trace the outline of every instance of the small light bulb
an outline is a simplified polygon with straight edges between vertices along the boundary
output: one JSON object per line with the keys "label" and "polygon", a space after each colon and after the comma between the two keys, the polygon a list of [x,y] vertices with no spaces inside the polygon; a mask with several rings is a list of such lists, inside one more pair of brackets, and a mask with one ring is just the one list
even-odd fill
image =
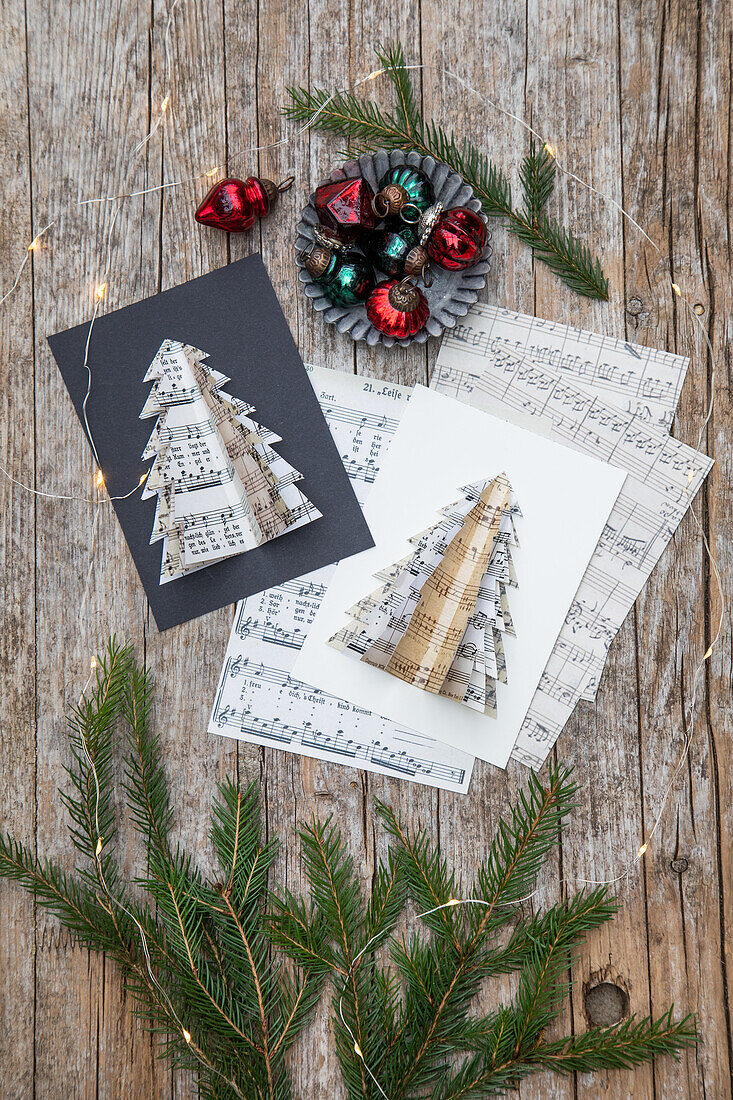
{"label": "small light bulb", "polygon": [[713,646],[711,645],[708,649],[704,656],[703,660],[707,660],[712,654],[713,650]]}
{"label": "small light bulb", "polygon": [[97,660],[95,655],[91,659],[90,666],[91,670],[92,670],[96,669],[97,665]]}
{"label": "small light bulb", "polygon": [[182,1027],[182,1033],[185,1040],[187,1044],[191,1045],[192,1038],[191,1033],[184,1027]]}
{"label": "small light bulb", "polygon": [[448,902],[447,905],[453,907],[460,904],[460,899],[455,898],[451,897]]}
{"label": "small light bulb", "polygon": [[221,166],[216,166],[210,170],[205,173],[206,177],[212,177],[218,174]]}
{"label": "small light bulb", "polygon": [[550,143],[546,142],[543,146],[550,157],[555,157],[556,153],[554,147]]}
{"label": "small light bulb", "polygon": [[102,300],[104,298],[107,287],[107,283],[103,282],[97,286],[95,291],[95,295],[98,300]]}
{"label": "small light bulb", "polygon": [[30,252],[35,251],[38,247],[39,242],[39,238],[35,237],[29,245],[27,250]]}
{"label": "small light bulb", "polygon": [[648,843],[644,842],[641,846],[638,851],[637,858],[641,858],[646,852],[648,848]]}
{"label": "small light bulb", "polygon": [[95,484],[98,489],[104,487],[104,478],[101,470],[98,469],[95,476]]}
{"label": "small light bulb", "polygon": [[170,104],[170,94],[167,94],[163,100],[161,104],[161,111],[164,112],[167,110]]}
{"label": "small light bulb", "polygon": [[674,282],[671,283],[672,288],[677,295],[681,297],[682,293],[678,285]]}
{"label": "small light bulb", "polygon": [[95,855],[98,859],[102,851],[103,847],[103,839],[100,835],[97,842],[95,851]]}
{"label": "small light bulb", "polygon": [[359,1058],[363,1060],[363,1054],[359,1045],[355,1040],[354,1045],[354,1051]]}
{"label": "small light bulb", "polygon": [[144,472],[140,477],[139,482],[139,486],[142,486],[146,480],[148,476],[148,472]]}
{"label": "small light bulb", "polygon": [[692,482],[694,475],[694,471],[692,470],[688,470],[687,474],[688,482]]}

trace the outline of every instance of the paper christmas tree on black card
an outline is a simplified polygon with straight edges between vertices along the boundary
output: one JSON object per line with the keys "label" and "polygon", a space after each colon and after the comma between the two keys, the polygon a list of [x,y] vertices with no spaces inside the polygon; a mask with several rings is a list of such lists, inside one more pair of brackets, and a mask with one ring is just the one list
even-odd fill
{"label": "paper christmas tree on black card", "polygon": [[521,514],[505,474],[464,487],[462,499],[441,510],[442,520],[409,541],[415,548],[411,554],[375,576],[383,585],[348,611],[354,620],[331,639],[330,644],[423,690],[451,698],[486,714],[497,715],[496,682],[507,682],[503,635],[515,633],[509,610],[508,589],[516,583],[510,547],[518,544],[513,519]]}
{"label": "paper christmas tree on black card", "polygon": [[272,448],[281,438],[249,417],[254,407],[225,393],[223,388],[230,379],[204,362],[208,353],[179,342],[165,339],[143,379],[154,383],[140,417],[159,417],[143,454],[143,459],[155,458],[142,497],[158,496],[151,543],[163,540],[161,584],[254,548],[319,518],[321,514],[296,486],[302,475]]}

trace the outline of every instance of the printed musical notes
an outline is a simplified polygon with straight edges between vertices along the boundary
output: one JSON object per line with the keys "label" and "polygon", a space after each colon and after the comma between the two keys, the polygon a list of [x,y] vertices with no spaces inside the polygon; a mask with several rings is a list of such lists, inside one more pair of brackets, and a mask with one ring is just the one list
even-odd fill
{"label": "printed musical notes", "polygon": [[[292,667],[292,675],[363,707],[376,706],[384,716],[504,768],[558,636],[626,476],[625,472],[418,385],[414,390],[366,500],[365,513],[376,547],[339,563]],[[494,539],[492,525],[498,505],[476,508],[473,530],[463,524],[487,488],[487,472],[504,471],[522,509],[515,536],[512,509],[501,508],[502,523]],[[351,615],[365,633],[347,641],[369,656],[365,661],[328,643],[347,623]],[[444,502],[456,499],[456,486],[467,486],[465,499],[446,508]],[[456,532],[461,531],[449,569],[443,567]],[[440,690],[424,690],[414,682],[423,677],[428,687]],[[383,670],[394,656],[391,676]]]}
{"label": "printed musical notes", "polygon": [[222,389],[230,379],[204,362],[207,353],[183,343],[165,339],[148,368],[143,381],[153,383],[140,418],[158,417],[142,458],[155,458],[141,497],[158,497],[151,542],[163,541],[161,585],[253,548],[322,517],[320,512],[295,485],[303,476],[270,446],[282,439],[249,417],[254,408],[230,397]]}
{"label": "printed musical notes", "polygon": [[[472,756],[292,677],[294,663],[328,586],[335,567],[327,567],[242,600],[238,605],[210,721],[209,732],[326,760],[463,793],[467,791],[473,767]],[[366,499],[386,448],[395,431],[409,395],[407,388],[318,368],[307,368],[317,395],[360,503]]]}
{"label": "printed musical notes", "polygon": [[689,361],[682,357],[482,304],[474,308],[444,339],[430,387],[507,419],[628,472],[628,476],[604,528],[533,699],[512,755],[535,767],[543,762],[579,700],[594,698],[611,643],[711,467],[713,461],[668,434]]}
{"label": "printed musical notes", "polygon": [[502,633],[515,633],[508,609],[507,589],[513,584],[514,574],[509,547],[517,545],[514,518],[521,514],[505,474],[464,487],[462,499],[442,509],[442,519],[428,530],[410,540],[416,548],[410,558],[387,568],[389,578],[378,591],[360,601],[350,612],[354,620],[330,639],[330,645],[425,691],[456,700],[484,714],[496,715],[496,681],[507,682]]}

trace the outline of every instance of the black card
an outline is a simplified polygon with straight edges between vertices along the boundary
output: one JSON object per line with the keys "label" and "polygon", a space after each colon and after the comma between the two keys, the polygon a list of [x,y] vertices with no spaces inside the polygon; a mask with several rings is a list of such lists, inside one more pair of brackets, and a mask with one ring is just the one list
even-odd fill
{"label": "black card", "polygon": [[[142,501],[139,492],[113,503],[158,626],[163,630],[373,546],[372,539],[260,256],[255,255],[95,320],[88,358],[93,380],[87,415],[108,492],[112,498],[127,493],[152,464],[140,458],[156,421],[139,417],[152,385],[142,378],[164,339],[182,341],[208,353],[207,365],[230,377],[225,393],[254,405],[253,418],[282,437],[275,450],[304,475],[298,485],[323,517],[237,556],[160,585],[161,542],[150,543],[156,504],[155,496]],[[50,345],[80,419],[88,382],[83,357],[89,327],[87,323],[48,338]]]}

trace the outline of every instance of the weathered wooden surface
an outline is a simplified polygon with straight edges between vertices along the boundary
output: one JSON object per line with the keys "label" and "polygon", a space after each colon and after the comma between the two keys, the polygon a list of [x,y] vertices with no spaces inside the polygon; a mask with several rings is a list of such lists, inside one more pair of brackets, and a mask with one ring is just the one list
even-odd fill
{"label": "weathered wooden surface", "polygon": [[[613,288],[609,305],[580,301],[498,228],[488,298],[524,310],[694,355],[674,433],[695,443],[713,386],[717,405],[704,438],[717,463],[697,506],[727,586],[731,576],[731,203],[731,8],[724,0],[523,4],[405,0],[399,5],[282,0],[180,0],[171,37],[172,107],[166,123],[128,177],[129,155],[166,91],[163,4],[120,0],[114,5],[8,0],[2,5],[0,286],[8,288],[28,240],[62,207],[84,198],[186,177],[282,133],[278,109],[289,82],[342,86],[372,68],[371,43],[401,36],[410,60],[429,66],[417,76],[425,109],[481,142],[498,162],[514,169],[525,146],[519,125],[493,113],[438,73],[445,66],[535,123],[572,168],[629,210],[659,244],[661,257],[612,208],[575,184],[559,180],[557,207],[601,254]],[[100,511],[88,594],[82,607],[94,515],[89,505],[30,496],[0,476],[3,594],[1,751],[4,778],[0,823],[72,866],[56,789],[66,758],[62,714],[85,681],[90,659],[110,632],[135,641],[157,672],[159,721],[182,832],[207,860],[206,815],[216,779],[228,772],[261,779],[269,828],[287,839],[282,870],[295,885],[301,874],[290,828],[310,811],[338,814],[367,882],[382,840],[373,826],[373,797],[391,800],[413,822],[431,827],[469,881],[474,860],[523,778],[516,766],[504,774],[478,762],[469,797],[459,798],[272,751],[206,739],[204,728],[231,619],[231,608],[158,635],[118,527],[108,507]],[[729,1009],[732,781],[731,623],[725,618],[721,643],[705,670],[692,749],[643,865],[617,884],[623,908],[616,921],[588,944],[576,969],[577,986],[564,1025],[585,1028],[585,988],[605,980],[625,990],[631,1012],[697,1011],[704,1041],[696,1051],[636,1072],[565,1081],[543,1076],[521,1087],[523,1100],[585,1096],[718,1100],[732,1092]],[[557,861],[542,877],[544,898],[557,898],[560,878],[612,878],[624,868],[654,819],[683,739],[682,714],[690,700],[692,667],[712,640],[720,605],[695,525],[688,516],[615,644],[596,707],[583,704],[558,743],[560,757],[577,765],[581,800]],[[76,948],[18,889],[0,884],[0,1095],[6,1099],[192,1097],[195,1081],[172,1077],[132,1018],[114,968]],[[192,214],[203,183],[131,200],[115,226],[107,308],[124,305],[260,248],[305,359],[409,383],[425,379],[437,349],[370,351],[324,327],[295,287],[290,246],[301,198],[334,160],[335,144],[310,132],[286,147],[232,159],[233,173],[297,174],[296,191],[257,232],[234,239],[196,227]],[[84,494],[92,485],[93,463],[44,337],[88,317],[113,206],[74,209],[34,256],[32,269],[0,313],[2,392],[0,460],[21,481],[51,492]],[[297,1097],[341,1096],[325,1008],[292,1060]],[[697,302],[715,352],[717,379],[704,341],[668,292],[666,262],[687,295]],[[376,80],[368,92],[387,101],[388,90]]]}

